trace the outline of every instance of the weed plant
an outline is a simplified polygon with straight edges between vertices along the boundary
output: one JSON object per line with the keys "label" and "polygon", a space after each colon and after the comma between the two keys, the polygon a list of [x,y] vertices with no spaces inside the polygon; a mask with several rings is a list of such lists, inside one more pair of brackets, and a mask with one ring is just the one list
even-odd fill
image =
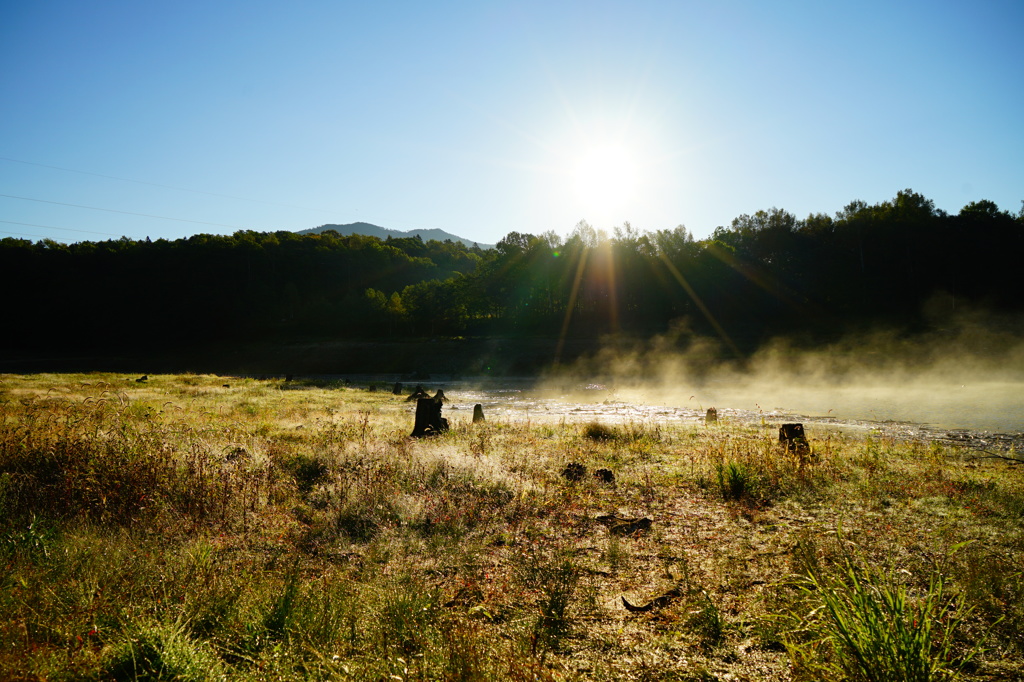
{"label": "weed plant", "polygon": [[899,575],[866,565],[848,554],[835,572],[813,571],[805,576],[801,588],[810,601],[819,605],[801,619],[801,628],[813,638],[809,643],[791,643],[790,648],[801,672],[810,679],[831,680],[863,680],[871,682],[923,682],[956,678],[981,650],[981,643],[976,643],[963,650],[957,645],[956,632],[970,616],[971,608],[965,607],[963,596],[949,596],[942,573],[933,572],[920,594],[915,596]]}
{"label": "weed plant", "polygon": [[[409,439],[414,407],[387,391],[361,391],[342,382],[261,380],[200,375],[135,377],[96,375],[0,376],[0,679],[476,680],[567,679],[1013,679],[1023,675],[1024,581],[1024,475],[1021,468],[944,446],[809,432],[815,457],[799,461],[779,447],[774,424],[720,423],[714,428],[674,421],[619,424],[491,421],[473,426],[469,409],[450,410],[451,432],[431,439]],[[614,484],[560,476],[567,462],[614,471]],[[596,516],[652,519],[648,529],[614,536]],[[637,604],[662,598],[646,613],[625,610],[621,596]]]}

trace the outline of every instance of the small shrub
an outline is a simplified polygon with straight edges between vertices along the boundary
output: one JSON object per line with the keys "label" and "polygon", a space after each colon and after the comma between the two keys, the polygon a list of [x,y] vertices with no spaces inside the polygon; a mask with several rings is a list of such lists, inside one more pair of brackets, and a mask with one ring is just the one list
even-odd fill
{"label": "small shrub", "polygon": [[619,534],[609,533],[606,552],[604,557],[611,571],[616,572],[628,557],[628,551],[623,546]]}
{"label": "small shrub", "polygon": [[321,458],[314,455],[302,454],[297,454],[284,466],[290,472],[301,494],[308,494],[318,484],[326,480],[329,472],[328,463]]}
{"label": "small shrub", "polygon": [[340,510],[335,518],[335,527],[339,534],[357,542],[367,542],[373,539],[380,529],[380,524],[376,519],[373,510],[367,509],[364,505],[352,504],[346,506]]}
{"label": "small shrub", "polygon": [[193,639],[178,625],[149,625],[129,632],[127,641],[122,642],[114,647],[99,677],[104,680],[129,681],[156,680],[203,681],[219,677],[223,669],[223,664],[206,644]]}
{"label": "small shrub", "polygon": [[799,668],[822,680],[865,680],[871,682],[924,682],[953,678],[978,652],[977,648],[959,657],[954,654],[954,633],[969,614],[961,599],[947,598],[942,574],[932,574],[926,594],[918,599],[912,599],[906,586],[897,582],[893,575],[859,565],[848,556],[837,575],[808,574],[802,589],[816,606],[804,619],[803,627],[816,638],[811,647],[792,644],[788,647]]}
{"label": "small shrub", "polygon": [[722,642],[724,637],[725,621],[720,610],[707,592],[701,589],[691,595],[697,599],[696,609],[692,611],[688,619],[687,623],[699,637],[702,645],[708,648],[716,646]]}
{"label": "small shrub", "polygon": [[428,649],[436,633],[437,620],[440,614],[438,590],[429,588],[411,577],[402,575],[387,587],[376,615],[377,631],[382,651],[388,651],[408,658]]}
{"label": "small shrub", "polygon": [[538,595],[537,609],[539,613],[534,625],[532,634],[535,642],[552,649],[557,648],[560,640],[568,633],[571,623],[570,609],[580,578],[580,569],[571,559],[555,557],[547,560],[533,555],[522,569],[521,577],[526,589]]}
{"label": "small shrub", "polygon": [[717,467],[719,488],[723,498],[727,501],[738,501],[752,496],[756,483],[755,475],[748,466],[740,462],[721,463]]}
{"label": "small shrub", "polygon": [[59,537],[56,527],[47,521],[33,516],[27,526],[15,529],[0,540],[0,557],[21,558],[36,561],[46,558],[49,554],[50,548]]}
{"label": "small shrub", "polygon": [[472,623],[450,623],[443,631],[443,638],[445,658],[443,662],[443,679],[468,681],[477,680],[489,680],[498,678],[508,664],[496,659],[495,644],[479,626]]}
{"label": "small shrub", "polygon": [[298,557],[285,579],[282,590],[264,619],[264,626],[270,637],[279,639],[284,635],[291,619],[299,593],[299,570]]}
{"label": "small shrub", "polygon": [[598,422],[591,422],[584,427],[583,432],[583,436],[590,440],[598,442],[607,442],[616,440],[620,438],[620,434],[618,430]]}

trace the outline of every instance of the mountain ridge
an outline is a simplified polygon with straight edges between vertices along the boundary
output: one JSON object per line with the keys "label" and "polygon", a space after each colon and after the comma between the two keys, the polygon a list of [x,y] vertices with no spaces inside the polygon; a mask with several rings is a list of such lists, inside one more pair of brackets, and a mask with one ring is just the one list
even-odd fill
{"label": "mountain ridge", "polygon": [[296,232],[301,235],[318,234],[330,230],[334,230],[344,236],[355,234],[378,237],[385,240],[390,237],[395,238],[412,238],[419,237],[424,241],[434,240],[439,241],[451,240],[460,242],[469,247],[476,245],[483,249],[490,249],[495,247],[491,244],[485,244],[464,238],[440,229],[420,229],[405,231],[391,229],[364,222],[357,222],[343,225],[329,224]]}

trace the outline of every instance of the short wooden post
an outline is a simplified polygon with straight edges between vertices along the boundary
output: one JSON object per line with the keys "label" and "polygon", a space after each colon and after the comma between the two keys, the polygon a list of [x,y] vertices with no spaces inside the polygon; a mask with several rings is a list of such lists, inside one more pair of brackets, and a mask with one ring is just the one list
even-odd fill
{"label": "short wooden post", "polygon": [[423,398],[429,397],[429,395],[424,389],[421,385],[417,385],[415,389],[411,395],[406,398],[406,401],[409,402]]}
{"label": "short wooden post", "polygon": [[476,404],[474,407],[472,423],[484,422],[485,418],[484,413],[482,408],[482,404]]}
{"label": "short wooden post", "polygon": [[561,472],[562,477],[573,482],[581,480],[585,476],[587,471],[585,466],[577,462],[569,462]]}
{"label": "short wooden post", "polygon": [[430,397],[418,399],[414,428],[411,437],[420,437],[434,435],[445,432],[449,429],[448,420],[441,417],[443,401]]}
{"label": "short wooden post", "polygon": [[706,413],[705,422],[707,424],[716,423],[718,419],[717,411],[715,407],[709,407]]}
{"label": "short wooden post", "polygon": [[810,453],[810,447],[804,431],[803,423],[785,423],[780,426],[779,435],[779,443],[789,452],[793,452],[803,459],[807,457]]}

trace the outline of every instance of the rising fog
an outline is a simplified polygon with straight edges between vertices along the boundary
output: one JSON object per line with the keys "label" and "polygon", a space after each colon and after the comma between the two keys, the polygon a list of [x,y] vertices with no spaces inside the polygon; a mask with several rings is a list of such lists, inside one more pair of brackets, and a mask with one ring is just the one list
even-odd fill
{"label": "rising fog", "polygon": [[908,421],[941,427],[1010,431],[1024,430],[1024,341],[1019,333],[1024,321],[963,312],[927,333],[909,334],[892,330],[874,330],[845,336],[842,340],[812,349],[796,340],[780,338],[769,341],[746,360],[728,359],[721,340],[691,335],[685,327],[647,341],[626,344],[609,340],[599,352],[553,372],[549,379],[552,385],[564,384],[566,379],[598,382],[610,388],[617,400],[701,409],[713,406],[754,411],[782,410],[808,416],[879,421]]}

